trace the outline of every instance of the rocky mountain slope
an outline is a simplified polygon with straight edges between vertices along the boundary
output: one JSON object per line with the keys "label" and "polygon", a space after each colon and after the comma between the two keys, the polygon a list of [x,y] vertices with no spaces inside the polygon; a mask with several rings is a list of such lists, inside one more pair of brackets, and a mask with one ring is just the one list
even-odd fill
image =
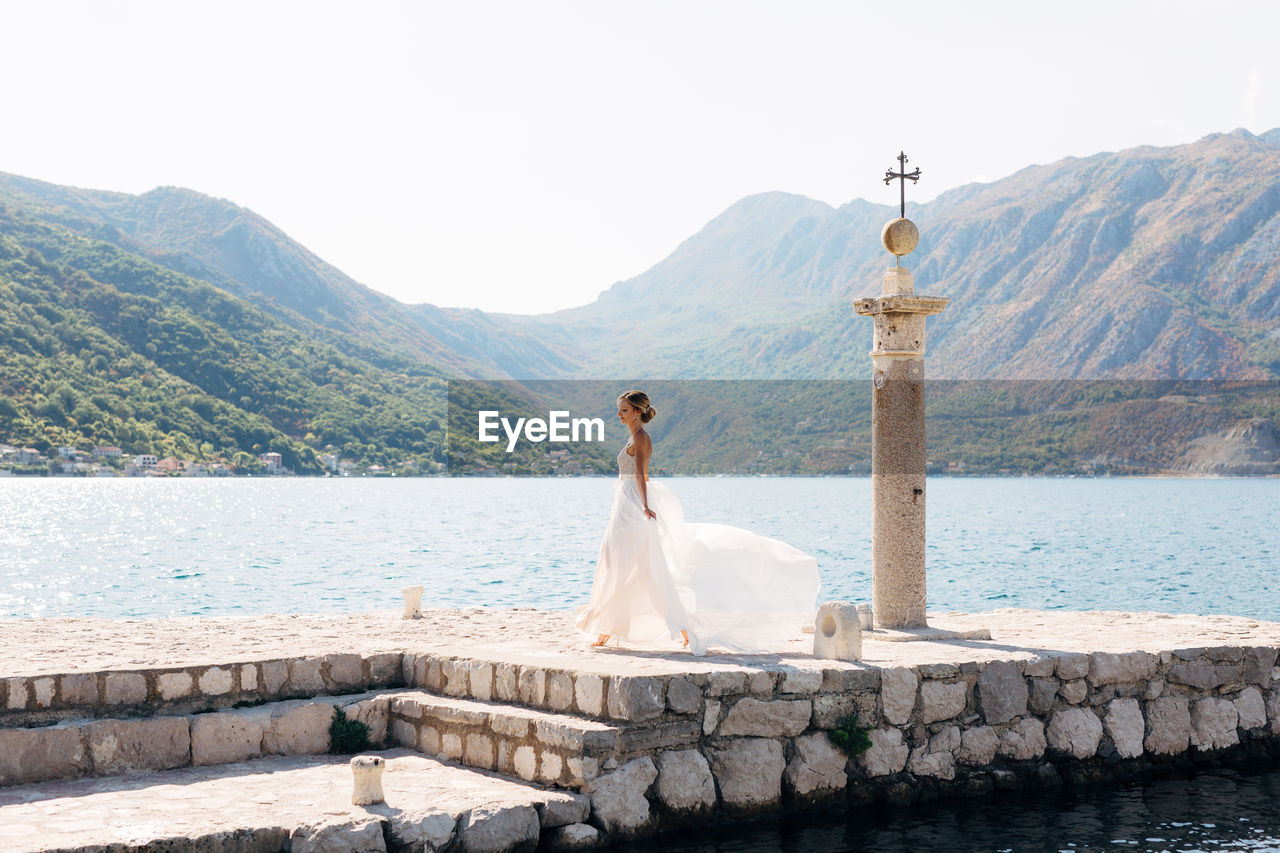
{"label": "rocky mountain slope", "polygon": [[[958,188],[907,211],[923,232],[920,247],[906,259],[920,292],[952,298],[948,311],[930,321],[930,376],[957,378],[1255,378],[1280,375],[1280,189],[1279,128],[1257,137],[1241,129],[1172,148],[1145,147],[1026,168],[1003,180]],[[895,214],[893,207],[856,201],[836,209],[800,196],[771,192],[737,202],[646,273],[615,285],[591,305],[533,318],[505,317],[518,328],[534,329],[598,355],[589,371],[673,377],[828,377],[865,375],[870,324],[849,311],[848,300],[875,293],[890,258],[878,245],[879,227]],[[606,343],[628,332],[626,356]]]}

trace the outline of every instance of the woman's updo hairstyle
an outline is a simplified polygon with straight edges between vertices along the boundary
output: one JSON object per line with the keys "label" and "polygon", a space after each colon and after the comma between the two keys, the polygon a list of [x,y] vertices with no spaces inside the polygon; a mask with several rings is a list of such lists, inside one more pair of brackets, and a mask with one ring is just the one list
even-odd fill
{"label": "woman's updo hairstyle", "polygon": [[623,392],[619,399],[626,399],[628,403],[640,412],[640,419],[642,423],[649,423],[656,415],[656,409],[650,404],[649,397],[644,392],[637,390]]}

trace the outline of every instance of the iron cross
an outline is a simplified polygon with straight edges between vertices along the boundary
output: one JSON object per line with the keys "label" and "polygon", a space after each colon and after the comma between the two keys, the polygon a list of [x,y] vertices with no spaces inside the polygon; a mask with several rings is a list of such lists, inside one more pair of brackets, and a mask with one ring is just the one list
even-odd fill
{"label": "iron cross", "polygon": [[905,219],[905,181],[910,180],[915,184],[921,175],[921,171],[918,167],[911,173],[905,172],[905,165],[909,158],[901,151],[897,158],[900,164],[900,171],[886,170],[884,181],[888,186],[893,179],[900,179],[900,216]]}

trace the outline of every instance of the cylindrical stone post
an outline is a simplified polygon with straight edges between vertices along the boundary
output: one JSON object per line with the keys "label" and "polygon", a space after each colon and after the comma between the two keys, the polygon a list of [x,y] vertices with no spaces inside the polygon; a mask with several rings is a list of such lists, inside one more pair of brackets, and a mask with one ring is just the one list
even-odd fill
{"label": "cylindrical stone post", "polygon": [[879,627],[894,628],[926,627],[925,506],[925,434],[924,383],[925,317],[944,310],[946,298],[914,296],[912,276],[904,267],[893,267],[885,273],[882,297],[855,300],[855,311],[873,319],[872,466],[872,590],[874,623]]}

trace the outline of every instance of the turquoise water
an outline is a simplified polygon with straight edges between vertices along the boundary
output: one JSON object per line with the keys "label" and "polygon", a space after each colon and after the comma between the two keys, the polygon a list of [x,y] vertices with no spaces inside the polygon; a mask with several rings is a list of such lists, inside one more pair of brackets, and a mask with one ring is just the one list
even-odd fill
{"label": "turquoise water", "polygon": [[[596,550],[609,510],[612,479],[132,480],[0,479],[0,617],[226,615],[274,612],[337,612],[399,607],[399,587],[422,582],[428,605],[573,607],[588,597]],[[1269,587],[1280,560],[1280,480],[1030,479],[932,479],[928,487],[930,608],[976,610],[1005,606],[1242,614],[1280,621],[1280,599]],[[818,556],[827,598],[869,598],[870,483],[866,478],[780,479],[668,479],[692,521],[723,521],[783,539]]]}

